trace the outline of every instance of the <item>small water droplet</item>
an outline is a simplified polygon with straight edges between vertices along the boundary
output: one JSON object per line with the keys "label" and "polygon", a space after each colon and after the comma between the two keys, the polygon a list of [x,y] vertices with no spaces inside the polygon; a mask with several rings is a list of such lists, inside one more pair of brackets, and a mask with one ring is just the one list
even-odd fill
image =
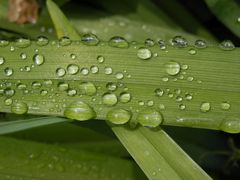
{"label": "small water droplet", "polygon": [[8,99],[5,99],[4,103],[6,106],[10,106],[13,102],[14,101],[10,98],[6,98]]}
{"label": "small water droplet", "polygon": [[15,43],[16,47],[22,48],[26,48],[26,47],[30,46],[31,42],[29,39],[22,38],[18,38],[20,39],[17,39]]}
{"label": "small water droplet", "polygon": [[115,78],[119,80],[124,78],[124,77],[123,73],[119,73],[121,72],[117,73],[116,73],[115,77],[117,77]]}
{"label": "small water droplet", "polygon": [[59,39],[59,45],[63,46],[67,46],[71,44],[72,42],[70,38],[65,36]]}
{"label": "small water droplet", "polygon": [[67,66],[67,70],[68,74],[73,75],[78,73],[79,69],[78,65],[74,64],[71,64]]}
{"label": "small water droplet", "polygon": [[120,102],[124,103],[128,103],[131,99],[131,94],[126,92],[122,93],[120,95]]}
{"label": "small water droplet", "polygon": [[33,56],[33,60],[35,64],[36,65],[40,66],[41,65],[45,62],[45,57],[44,56],[39,54],[36,54]]}
{"label": "small water droplet", "polygon": [[185,64],[181,66],[181,69],[186,70],[188,69],[188,65]]}
{"label": "small water droplet", "polygon": [[64,91],[68,90],[69,86],[69,84],[68,83],[60,82],[58,85],[59,92],[60,91]]}
{"label": "small water droplet", "polygon": [[26,103],[22,102],[15,102],[17,103],[13,103],[11,107],[11,112],[17,114],[24,114],[28,112],[28,105]]}
{"label": "small water droplet", "polygon": [[113,93],[105,93],[102,98],[103,105],[104,104],[110,106],[112,106],[116,104],[117,104],[118,100],[116,95]]}
{"label": "small water droplet", "polygon": [[159,109],[161,110],[165,110],[165,105],[163,104],[159,104]]}
{"label": "small water droplet", "polygon": [[231,50],[235,49],[235,45],[229,40],[224,40],[226,41],[221,42],[219,46],[221,49],[226,50]]}
{"label": "small water droplet", "polygon": [[68,89],[67,91],[67,95],[70,96],[75,96],[77,94],[77,90],[73,89]]}
{"label": "small water droplet", "polygon": [[44,46],[48,44],[49,42],[48,38],[43,36],[39,36],[37,39],[36,45],[37,44],[39,46]]}
{"label": "small water droplet", "polygon": [[191,94],[186,94],[185,96],[186,100],[192,100],[193,98]]}
{"label": "small water droplet", "polygon": [[76,59],[77,56],[75,54],[72,54],[70,55],[71,59],[74,59],[72,60]]}
{"label": "small water droplet", "polygon": [[224,110],[229,110],[231,106],[230,105],[228,102],[222,102],[221,105],[221,109]]}
{"label": "small water droplet", "polygon": [[10,97],[14,95],[15,94],[15,90],[10,88],[6,88],[4,91],[5,96]]}
{"label": "small water droplet", "polygon": [[26,84],[19,83],[17,86],[17,87],[19,90],[23,90],[27,88]]}
{"label": "small water droplet", "polygon": [[94,65],[90,67],[90,70],[92,74],[94,74],[98,73],[99,69],[97,66]]}
{"label": "small water droplet", "polygon": [[137,54],[138,58],[139,58],[143,60],[147,60],[151,58],[152,57],[152,53],[149,49],[142,47],[138,49]]}
{"label": "small water droplet", "polygon": [[203,102],[200,107],[201,112],[206,112],[210,111],[211,107],[211,104],[208,102]]}
{"label": "small water droplet", "polygon": [[63,77],[66,73],[65,69],[61,68],[57,68],[56,71],[56,75],[59,77]]}
{"label": "small water droplet", "polygon": [[86,34],[82,36],[81,39],[82,43],[86,45],[93,46],[97,45],[99,42],[99,40],[97,36],[93,34]]}
{"label": "small water droplet", "polygon": [[34,81],[32,84],[32,88],[35,89],[37,89],[41,88],[42,84],[40,82]]}
{"label": "small water droplet", "polygon": [[180,72],[181,68],[179,64],[180,63],[178,63],[174,61],[171,61],[165,64],[165,69],[168,74],[174,76],[172,75],[176,75]]}
{"label": "small water droplet", "polygon": [[90,96],[94,95],[97,91],[96,87],[93,83],[89,82],[84,82],[79,85],[80,94],[88,95]]}
{"label": "small water droplet", "polygon": [[7,66],[4,70],[4,74],[7,76],[9,76],[13,75],[14,72],[12,68],[8,67]]}
{"label": "small water droplet", "polygon": [[89,70],[86,68],[82,68],[81,70],[81,74],[85,76],[89,74]]}
{"label": "small water droplet", "polygon": [[145,46],[149,47],[153,47],[155,44],[154,40],[150,38],[147,38],[144,43],[145,43]]}
{"label": "small water droplet", "polygon": [[194,55],[198,52],[194,49],[192,48],[191,49],[190,48],[188,52],[190,55]]}
{"label": "small water droplet", "polygon": [[225,120],[224,119],[220,126],[220,129],[228,133],[240,133],[240,122],[239,118],[236,118],[230,119],[229,118]]}
{"label": "small water droplet", "polygon": [[27,59],[27,55],[25,53],[21,53],[20,56],[21,59],[23,60]]}
{"label": "small water droplet", "polygon": [[180,104],[179,107],[180,110],[182,110],[186,109],[186,105],[182,104]]}
{"label": "small water droplet", "polygon": [[158,97],[163,96],[164,92],[162,89],[158,88],[156,90],[155,88],[155,92],[154,90],[156,96],[160,96]]}
{"label": "small water droplet", "polygon": [[5,60],[5,58],[1,56],[0,57],[0,65],[4,64]]}
{"label": "small water droplet", "polygon": [[147,102],[147,106],[151,107],[152,106],[154,105],[154,101],[150,100],[148,101]]}
{"label": "small water droplet", "polygon": [[0,39],[0,47],[4,47],[9,45],[9,41],[8,40]]}
{"label": "small water droplet", "polygon": [[172,46],[178,47],[179,48],[183,48],[188,46],[188,43],[186,39],[181,36],[175,36],[172,40],[171,42]]}
{"label": "small water droplet", "polygon": [[108,43],[109,45],[110,46],[120,48],[128,48],[129,44],[123,37],[117,36],[115,36],[111,38]]}
{"label": "small water droplet", "polygon": [[158,44],[161,50],[162,48],[162,50],[166,49],[166,44],[164,40],[160,40],[159,39]]}
{"label": "small water droplet", "polygon": [[207,43],[203,40],[196,40],[195,43],[195,47],[200,48],[206,48],[207,47]]}
{"label": "small water droplet", "polygon": [[107,114],[107,115],[106,119],[114,124],[124,124],[128,122],[131,118],[131,112],[128,111],[124,109],[114,109],[110,110]]}
{"label": "small water droplet", "polygon": [[115,91],[117,88],[117,84],[112,82],[108,82],[110,83],[107,83],[106,88],[111,91]]}
{"label": "small water droplet", "polygon": [[176,99],[177,102],[180,102],[184,99],[180,96],[177,96]]}
{"label": "small water droplet", "polygon": [[74,102],[68,105],[67,106],[64,111],[64,116],[68,118],[82,121],[89,120],[95,118],[96,114],[92,107],[91,107],[87,104],[86,103],[81,101],[76,101],[78,102]]}
{"label": "small water droplet", "polygon": [[97,60],[99,63],[103,63],[105,59],[104,58],[103,56],[97,56]]}
{"label": "small water droplet", "polygon": [[112,74],[113,71],[111,67],[105,67],[104,71],[106,75],[108,75]]}
{"label": "small water droplet", "polygon": [[141,111],[140,111],[137,117],[137,121],[143,126],[154,127],[156,127],[160,125],[163,119],[162,120],[162,115],[157,111],[153,109],[146,109]]}

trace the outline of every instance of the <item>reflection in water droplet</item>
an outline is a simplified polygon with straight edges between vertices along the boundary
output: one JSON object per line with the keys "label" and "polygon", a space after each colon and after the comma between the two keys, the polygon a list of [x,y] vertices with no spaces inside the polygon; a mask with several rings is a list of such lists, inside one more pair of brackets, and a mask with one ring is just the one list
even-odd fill
{"label": "reflection in water droplet", "polygon": [[137,117],[137,121],[143,126],[154,127],[156,127],[160,125],[162,121],[162,115],[157,111],[153,109],[147,109],[140,111]]}
{"label": "reflection in water droplet", "polygon": [[95,118],[96,114],[92,107],[91,107],[87,104],[81,101],[77,101],[70,104],[65,108],[64,112],[64,116],[68,118],[82,121],[89,120]]}
{"label": "reflection in water droplet", "polygon": [[179,64],[178,63],[174,61],[171,61],[165,64],[165,68],[166,72],[170,75],[176,75],[180,72],[181,68]]}
{"label": "reflection in water droplet", "polygon": [[28,109],[28,107],[26,103],[22,102],[15,102],[17,103],[13,103],[11,107],[11,112],[17,114],[23,114],[27,113]]}
{"label": "reflection in water droplet", "polygon": [[152,53],[149,49],[145,48],[141,47],[143,48],[139,48],[137,52],[138,59],[139,58],[143,60],[147,60],[151,58],[152,57]]}
{"label": "reflection in water droplet", "polygon": [[211,104],[207,102],[205,102],[201,104],[200,108],[201,112],[206,112],[210,111],[211,107]]}
{"label": "reflection in water droplet", "polygon": [[106,119],[113,123],[114,124],[124,124],[128,122],[131,118],[131,113],[128,111],[124,109],[114,109],[110,110],[107,114],[107,115]]}

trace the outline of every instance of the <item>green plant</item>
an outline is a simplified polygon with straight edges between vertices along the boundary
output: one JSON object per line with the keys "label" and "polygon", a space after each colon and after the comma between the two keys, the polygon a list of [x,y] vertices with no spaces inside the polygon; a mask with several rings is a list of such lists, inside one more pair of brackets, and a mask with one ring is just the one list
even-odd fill
{"label": "green plant", "polygon": [[[150,179],[212,179],[165,133],[164,125],[220,130],[231,133],[240,133],[239,105],[240,101],[239,96],[240,87],[239,78],[239,50],[229,41],[225,41],[220,44],[216,42],[216,38],[201,25],[195,22],[198,34],[192,35],[183,30],[191,27],[183,22],[182,28],[165,14],[164,10],[174,14],[167,5],[160,11],[152,2],[143,0],[129,2],[124,1],[131,9],[125,8],[121,2],[102,1],[94,1],[98,6],[104,7],[105,11],[81,7],[81,13],[75,7],[73,2],[66,5],[66,13],[70,22],[52,0],[47,0],[48,15],[46,8],[43,8],[39,21],[36,25],[17,25],[1,19],[2,36],[9,39],[20,35],[30,37],[14,40],[0,40],[1,84],[1,112],[18,114],[18,116],[8,114],[3,116],[0,125],[0,134],[7,134],[12,137],[2,137],[2,146],[11,146],[9,152],[2,148],[1,162],[8,164],[0,166],[0,170],[4,177],[29,179],[34,178],[67,179],[146,179],[145,174]],[[184,136],[185,132],[175,133],[171,136],[178,137],[184,141],[183,146],[189,143]],[[56,142],[60,145],[25,142],[24,137],[33,141],[44,142]],[[0,18],[6,13],[6,0],[2,0]],[[109,126],[129,152],[124,150],[108,127]],[[143,171],[145,176],[134,162],[123,158],[131,155]],[[209,150],[197,148],[193,153],[207,154]],[[59,40],[54,36],[49,14],[52,20]],[[90,11],[96,16],[106,17],[99,21],[92,18]],[[184,13],[185,18],[195,21],[188,13]],[[24,116],[29,113],[48,117]],[[180,4],[169,1],[173,6],[182,8]],[[238,160],[238,150],[233,148],[236,155],[233,159]],[[110,16],[116,11],[124,16]],[[19,151],[11,151],[17,146]],[[101,120],[107,120],[108,126]],[[50,132],[56,128],[56,134]],[[171,135],[171,129],[165,128]],[[45,35],[39,37],[35,40],[36,35]],[[69,133],[68,137],[64,137],[65,133]],[[235,29],[230,22],[230,28]],[[47,125],[53,128],[41,127]],[[113,146],[119,152],[114,152]],[[193,150],[194,145],[188,149]],[[240,27],[238,22],[236,29]],[[207,134],[202,137],[207,138]],[[32,172],[29,176],[28,171]]]}

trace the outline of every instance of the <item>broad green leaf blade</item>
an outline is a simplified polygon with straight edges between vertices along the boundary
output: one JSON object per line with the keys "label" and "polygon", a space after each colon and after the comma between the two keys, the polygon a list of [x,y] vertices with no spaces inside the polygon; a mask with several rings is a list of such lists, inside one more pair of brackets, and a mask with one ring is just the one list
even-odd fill
{"label": "broad green leaf blade", "polygon": [[205,1],[210,9],[222,23],[223,23],[236,35],[240,38],[240,4],[238,3],[234,0],[205,0]]}
{"label": "broad green leaf blade", "polygon": [[[50,15],[53,21],[53,23],[55,27],[56,32],[58,37],[61,37],[66,36],[72,39],[73,40],[78,40],[79,38],[79,34],[74,30],[72,26],[69,22],[68,20],[55,3],[50,0],[47,0],[47,7]],[[58,21],[62,21],[62,23],[57,23],[55,22],[60,22]]]}
{"label": "broad green leaf blade", "polygon": [[50,179],[67,180],[65,179],[74,180],[82,179],[87,180],[120,180],[124,179],[135,180],[143,180],[147,178],[144,175],[133,161],[116,158],[98,153],[90,152],[79,149],[75,150],[66,146],[41,144],[29,141],[20,140],[16,140],[12,138],[0,137],[0,179],[17,179],[21,178],[25,180],[32,179],[37,179],[41,180]]}
{"label": "broad green leaf blade", "polygon": [[211,179],[183,150],[161,129],[155,130],[151,130],[144,127],[139,127],[138,129],[134,130],[124,127],[116,126],[112,126],[112,129],[123,144],[149,178],[150,179],[200,179],[198,180],[207,179]]}
{"label": "broad green leaf blade", "polygon": [[55,117],[42,117],[40,118],[36,118],[20,120],[5,122],[0,123],[0,135],[11,133],[24,130],[29,129],[36,127],[48,125],[53,124],[60,123],[68,121],[67,119]]}

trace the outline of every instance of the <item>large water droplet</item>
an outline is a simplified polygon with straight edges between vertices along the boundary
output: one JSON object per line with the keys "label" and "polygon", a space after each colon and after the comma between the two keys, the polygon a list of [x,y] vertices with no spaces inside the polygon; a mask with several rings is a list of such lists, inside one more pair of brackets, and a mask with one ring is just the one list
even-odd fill
{"label": "large water droplet", "polygon": [[231,50],[235,49],[235,45],[229,40],[224,40],[226,41],[221,42],[219,46],[221,49],[226,50]]}
{"label": "large water droplet", "polygon": [[59,45],[63,46],[67,46],[71,44],[72,42],[70,38],[65,36],[59,39]]}
{"label": "large water droplet", "polygon": [[4,74],[7,76],[9,76],[13,75],[14,72],[12,68],[8,67],[7,66],[4,70]]}
{"label": "large water droplet", "polygon": [[166,72],[170,75],[176,75],[180,72],[181,68],[179,64],[180,63],[178,63],[174,61],[171,61],[165,64],[165,68]]}
{"label": "large water droplet", "polygon": [[211,104],[209,102],[205,102],[201,104],[200,109],[202,112],[206,112],[210,111],[211,107]]}
{"label": "large water droplet", "polygon": [[129,44],[128,43],[123,37],[115,36],[111,38],[108,43],[109,43],[109,46],[120,48],[128,48]]}
{"label": "large water droplet", "polygon": [[17,114],[24,114],[28,112],[28,105],[26,103],[22,102],[15,102],[17,103],[13,103],[11,107],[11,112]]}
{"label": "large water droplet", "polygon": [[88,95],[90,96],[94,95],[97,91],[96,87],[93,83],[89,82],[84,82],[79,85],[80,94]]}
{"label": "large water droplet", "polygon": [[110,106],[111,106],[115,105],[118,101],[117,96],[113,93],[105,93],[102,98],[103,105],[104,104]]}
{"label": "large water droplet", "polygon": [[87,104],[85,102],[79,101],[78,102],[74,102],[66,107],[64,111],[64,116],[68,118],[82,121],[89,120],[95,118],[96,114],[92,107],[91,107]]}
{"label": "large water droplet", "polygon": [[48,44],[49,42],[48,38],[43,36],[39,36],[37,39],[37,40],[36,44],[40,46],[44,46]]}
{"label": "large water droplet", "polygon": [[143,59],[141,60],[146,60],[151,58],[152,57],[152,53],[149,49],[141,47],[141,48],[138,49],[137,54],[138,58]]}
{"label": "large water droplet", "polygon": [[131,94],[127,92],[124,92],[120,94],[120,102],[124,103],[128,103],[131,99]]}
{"label": "large water droplet", "polygon": [[181,36],[175,36],[172,40],[171,42],[173,46],[181,48],[187,47],[188,45],[188,43],[186,39]]}
{"label": "large water droplet", "polygon": [[77,73],[78,73],[79,69],[78,65],[74,64],[71,64],[67,66],[67,70],[68,74],[73,75]]}
{"label": "large water droplet", "polygon": [[39,66],[42,65],[45,61],[45,57],[43,55],[37,54],[33,56],[33,60],[35,64]]}
{"label": "large water droplet", "polygon": [[124,109],[112,109],[114,110],[110,110],[107,114],[107,117],[106,117],[108,121],[112,122],[114,124],[124,124],[128,122],[131,118],[131,113],[128,111]]}
{"label": "large water droplet", "polygon": [[16,47],[23,48],[30,46],[31,42],[29,39],[22,38],[18,38],[20,39],[17,39],[15,43]]}
{"label": "large water droplet", "polygon": [[99,40],[97,36],[93,34],[86,34],[82,36],[81,39],[82,43],[86,45],[93,46],[97,45],[99,42]]}
{"label": "large water droplet", "polygon": [[140,111],[137,117],[137,121],[143,126],[154,127],[156,127],[160,125],[162,121],[162,115],[157,111],[153,109],[147,109]]}

